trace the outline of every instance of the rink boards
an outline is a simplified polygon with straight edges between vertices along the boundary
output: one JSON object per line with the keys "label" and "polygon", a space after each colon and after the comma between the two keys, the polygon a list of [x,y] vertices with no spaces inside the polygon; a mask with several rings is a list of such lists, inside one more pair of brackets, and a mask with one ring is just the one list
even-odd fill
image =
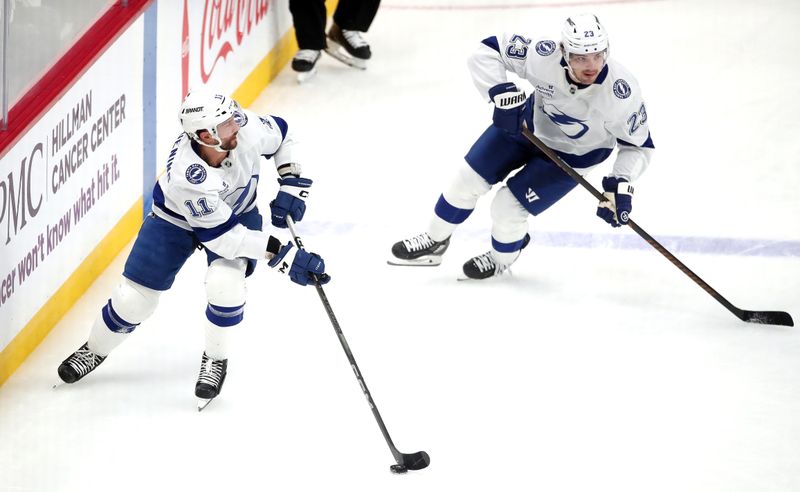
{"label": "rink boards", "polygon": [[[181,100],[190,87],[206,85],[231,94],[246,107],[265,89],[297,49],[287,1],[187,0],[180,2],[151,2],[139,11],[126,13],[135,17],[95,59],[80,60],[76,78],[52,98],[40,115],[9,147],[0,150],[0,234],[0,370],[1,386],[118,253],[136,234],[144,213],[149,210],[152,185],[163,168],[161,162],[181,130],[177,116]],[[102,27],[93,26],[81,41],[101,36]]]}

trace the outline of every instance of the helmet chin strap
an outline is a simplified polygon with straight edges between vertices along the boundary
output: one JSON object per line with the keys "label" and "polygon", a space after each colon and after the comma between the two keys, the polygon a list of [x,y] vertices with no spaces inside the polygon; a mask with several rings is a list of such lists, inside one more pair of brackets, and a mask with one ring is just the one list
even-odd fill
{"label": "helmet chin strap", "polygon": [[566,66],[565,69],[570,77],[573,81],[578,82],[578,80],[570,64],[569,59],[569,53],[562,44],[561,47],[561,52]]}
{"label": "helmet chin strap", "polygon": [[225,149],[221,148],[221,141],[219,138],[215,138],[218,143],[214,145],[208,144],[199,139],[194,139],[197,143],[206,147],[212,148],[220,152],[224,153],[229,151],[229,149]]}
{"label": "helmet chin strap", "polygon": [[577,76],[575,74],[570,64],[567,56],[565,62],[566,60],[566,67],[565,69],[567,72],[572,81],[577,82],[575,83],[580,83]]}
{"label": "helmet chin strap", "polygon": [[215,144],[210,144],[203,142],[201,138],[196,134],[191,138],[196,142],[202,146],[212,148],[222,153],[230,151],[226,149],[221,148],[222,141],[216,134],[216,132],[212,133],[209,129],[204,130],[214,137],[217,143]]}

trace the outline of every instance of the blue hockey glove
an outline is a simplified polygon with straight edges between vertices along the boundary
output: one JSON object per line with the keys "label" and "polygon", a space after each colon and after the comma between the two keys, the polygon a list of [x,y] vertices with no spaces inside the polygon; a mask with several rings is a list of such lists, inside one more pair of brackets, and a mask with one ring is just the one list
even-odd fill
{"label": "blue hockey glove", "polygon": [[309,189],[312,183],[312,179],[296,177],[288,177],[277,180],[281,186],[275,199],[270,204],[272,225],[276,227],[283,228],[287,228],[286,219],[287,213],[296,222],[302,221],[306,208],[305,201],[309,194]]}
{"label": "blue hockey glove", "polygon": [[[490,98],[495,106],[493,117],[493,125],[509,133],[514,134],[520,133],[524,112],[526,107],[530,107],[526,102],[526,96],[524,92],[520,90],[511,81],[493,86],[488,93]],[[533,132],[533,127],[529,129]]]}
{"label": "blue hockey glove", "polygon": [[317,254],[308,252],[295,246],[290,240],[287,244],[282,246],[276,256],[268,262],[269,267],[276,268],[279,273],[288,274],[291,280],[296,283],[303,286],[313,283],[315,277],[319,281],[320,285],[326,284],[330,280],[330,276],[324,273],[325,267],[324,260]]}
{"label": "blue hockey glove", "polygon": [[597,216],[603,219],[614,227],[619,227],[627,224],[629,216],[632,210],[632,198],[634,190],[632,185],[626,180],[622,178],[609,177],[603,177],[602,183],[605,199],[598,204],[597,212]]}

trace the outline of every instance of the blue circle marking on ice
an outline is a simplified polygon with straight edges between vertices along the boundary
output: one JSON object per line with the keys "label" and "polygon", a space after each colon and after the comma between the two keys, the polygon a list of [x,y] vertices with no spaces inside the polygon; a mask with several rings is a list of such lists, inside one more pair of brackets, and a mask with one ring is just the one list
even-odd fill
{"label": "blue circle marking on ice", "polygon": [[616,96],[621,99],[627,99],[631,94],[631,89],[628,83],[623,79],[617,79],[613,85],[613,91]]}
{"label": "blue circle marking on ice", "polygon": [[538,54],[542,56],[547,56],[551,54],[555,51],[556,47],[556,43],[551,40],[541,40],[535,45],[535,49]]}
{"label": "blue circle marking on ice", "polygon": [[200,164],[195,163],[190,165],[186,170],[185,174],[187,181],[193,184],[197,184],[201,183],[205,180],[207,176],[207,172],[204,167]]}

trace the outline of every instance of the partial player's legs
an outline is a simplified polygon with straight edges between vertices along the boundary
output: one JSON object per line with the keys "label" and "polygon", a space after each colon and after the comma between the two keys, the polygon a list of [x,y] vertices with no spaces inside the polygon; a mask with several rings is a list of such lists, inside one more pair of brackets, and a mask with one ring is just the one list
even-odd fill
{"label": "partial player's legs", "polygon": [[206,311],[205,336],[205,350],[202,356],[201,365],[195,389],[195,395],[206,402],[201,403],[202,407],[219,394],[226,376],[227,366],[228,337],[231,329],[242,321],[246,296],[245,275],[248,260],[240,258],[232,260],[217,258],[210,263],[206,276],[205,285],[208,302]]}
{"label": "partial player's legs", "polygon": [[380,0],[341,0],[338,5],[333,17],[334,22],[328,33],[328,46],[325,51],[335,58],[353,67],[365,69],[367,60],[371,58],[371,48],[361,34],[367,32],[376,14],[379,7]]}
{"label": "partial player's legs", "polygon": [[65,360],[58,368],[58,374],[65,383],[73,383],[81,379],[103,362],[110,352],[130,336],[134,329],[154,312],[161,292],[169,289],[174,281],[175,276],[187,259],[195,250],[195,242],[193,234],[150,214],[146,217],[125,265],[123,281],[118,285],[94,322],[87,342]]}
{"label": "partial player's legs", "polygon": [[440,197],[435,206],[433,216],[425,233],[413,237],[396,243],[392,248],[394,258],[388,262],[395,265],[437,265],[441,263],[441,256],[447,248],[450,236],[456,228],[468,218],[476,206],[478,199],[489,191],[493,184],[500,182],[514,169],[523,165],[530,156],[532,145],[512,136],[493,126],[489,126],[475,143],[465,157],[467,165],[462,167],[449,187]]}
{"label": "partial player's legs", "polygon": [[491,189],[491,185],[469,166],[463,166],[449,187],[440,197],[434,209],[434,214],[425,233],[395,243],[391,249],[395,260],[390,260],[390,264],[401,265],[419,265],[434,266],[441,263],[441,257],[449,246],[449,239],[454,230],[469,217],[476,205],[479,198]]}
{"label": "partial player's legs", "polygon": [[81,379],[103,362],[110,352],[124,341],[140,323],[147,319],[154,311],[158,303],[160,292],[140,285],[127,279],[123,278],[96,319],[91,329],[88,341],[82,345],[79,349],[62,362],[58,369],[59,376],[65,383],[73,383]]}
{"label": "partial player's legs", "polygon": [[512,194],[508,187],[504,186],[496,193],[491,206],[491,215],[493,223],[491,239],[492,249],[467,261],[463,266],[463,271],[468,278],[481,279],[502,274],[519,256],[523,248],[528,244],[530,237],[527,233],[528,227],[527,220],[529,213]]}
{"label": "partial player's legs", "polygon": [[379,8],[380,0],[340,0],[334,13],[333,18],[334,22],[343,29],[367,32],[373,21]]}
{"label": "partial player's legs", "polygon": [[507,185],[499,190],[492,203],[492,249],[467,261],[463,268],[466,276],[475,279],[483,279],[502,274],[519,258],[521,251],[530,241],[527,224],[528,215],[539,215],[562,198],[577,185],[575,181],[541,156],[535,156],[518,172],[508,180]]}
{"label": "partial player's legs", "polygon": [[[219,395],[227,374],[228,339],[234,327],[243,321],[246,292],[246,277],[253,273],[257,264],[255,260],[243,258],[225,259],[206,249],[208,265],[205,286],[208,303],[206,311],[205,334],[205,350],[202,356],[200,369],[195,388],[195,395],[199,398],[198,409],[202,410],[212,399]],[[238,222],[251,230],[262,231],[263,219],[257,208],[238,216]]]}
{"label": "partial player's legs", "polygon": [[292,61],[292,69],[300,74],[307,74],[312,72],[321,55],[321,50],[326,47],[325,35],[326,11],[324,0],[289,0],[289,9],[292,15],[299,49]]}

